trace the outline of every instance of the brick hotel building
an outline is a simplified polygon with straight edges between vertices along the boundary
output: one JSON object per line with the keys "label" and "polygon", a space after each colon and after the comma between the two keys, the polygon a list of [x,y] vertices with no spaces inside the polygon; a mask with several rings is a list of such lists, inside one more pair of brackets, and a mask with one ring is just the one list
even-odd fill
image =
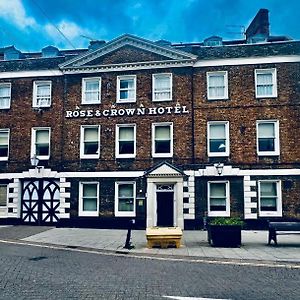
{"label": "brick hotel building", "polygon": [[221,37],[213,36],[200,43],[173,44],[163,40],[154,42],[126,34],[108,42],[92,41],[88,49],[60,50],[52,46],[42,49],[41,53],[22,53],[13,46],[0,49],[0,222],[44,225],[73,226],[126,227],[129,219],[134,218],[140,228],[152,226],[178,226],[184,229],[201,227],[205,217],[228,216],[241,216],[251,227],[269,220],[300,219],[300,42],[285,36],[272,36],[269,31],[268,11],[262,8],[248,26],[243,40],[223,41]]}

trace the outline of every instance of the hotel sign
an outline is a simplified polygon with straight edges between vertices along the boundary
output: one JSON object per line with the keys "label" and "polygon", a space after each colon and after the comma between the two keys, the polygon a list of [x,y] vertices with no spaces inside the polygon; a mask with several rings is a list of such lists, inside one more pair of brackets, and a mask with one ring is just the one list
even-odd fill
{"label": "hotel sign", "polygon": [[147,108],[143,107],[135,108],[115,108],[100,110],[95,110],[91,109],[83,110],[79,109],[73,110],[67,110],[65,117],[68,118],[82,118],[103,117],[107,117],[130,116],[142,116],[149,115],[182,114],[188,114],[189,112],[186,106],[175,105],[177,106],[157,107],[151,107]]}

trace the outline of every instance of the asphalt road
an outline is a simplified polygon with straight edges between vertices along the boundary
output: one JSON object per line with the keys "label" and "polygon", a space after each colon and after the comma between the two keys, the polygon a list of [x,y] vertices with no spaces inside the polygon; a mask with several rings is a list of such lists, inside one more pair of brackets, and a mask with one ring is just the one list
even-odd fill
{"label": "asphalt road", "polygon": [[[86,253],[20,245],[16,245],[0,243],[0,299],[114,299],[186,299],[180,297],[191,297],[191,299],[207,298],[224,299],[281,299],[300,299],[300,269],[209,264],[203,263],[149,259]],[[173,298],[169,298],[165,296],[174,296]]]}

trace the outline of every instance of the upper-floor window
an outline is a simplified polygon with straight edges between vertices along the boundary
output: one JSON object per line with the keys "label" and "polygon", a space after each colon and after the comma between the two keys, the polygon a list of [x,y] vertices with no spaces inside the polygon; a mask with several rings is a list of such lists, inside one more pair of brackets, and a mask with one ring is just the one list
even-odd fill
{"label": "upper-floor window", "polygon": [[216,157],[229,156],[229,122],[225,121],[215,121],[211,122],[208,122],[207,143],[208,152],[208,156],[212,157]]}
{"label": "upper-floor window", "polygon": [[256,96],[258,98],[277,97],[277,84],[276,73],[276,69],[272,68],[274,69],[256,69],[255,72],[255,76]]}
{"label": "upper-floor window", "polygon": [[152,125],[152,156],[155,157],[172,157],[173,155],[173,123],[155,123],[153,124]]}
{"label": "upper-floor window", "polygon": [[117,125],[116,129],[116,157],[119,158],[126,158],[135,157],[136,153],[136,125],[134,124],[124,124],[120,125]]}
{"label": "upper-floor window", "polygon": [[8,160],[9,152],[9,129],[0,129],[0,161],[7,160]]}
{"label": "upper-floor window", "polygon": [[7,184],[0,184],[0,207],[3,206],[1,207],[5,206],[3,207],[7,206]]}
{"label": "upper-floor window", "polygon": [[281,188],[281,181],[279,180],[263,180],[258,182],[259,198],[259,214],[261,217],[274,216],[282,216],[282,211]]}
{"label": "upper-floor window", "polygon": [[227,71],[219,71],[215,72],[207,72],[207,94],[208,100],[213,100],[228,99],[228,75]]}
{"label": "upper-floor window", "polygon": [[9,83],[1,83],[0,86],[0,109],[8,109],[10,108],[11,100],[11,84]]}
{"label": "upper-floor window", "polygon": [[101,78],[97,78],[83,78],[82,81],[82,104],[97,104],[101,102]]}
{"label": "upper-floor window", "polygon": [[152,87],[153,88],[152,93],[153,97],[153,101],[165,101],[172,100],[172,74],[153,74],[152,77],[153,84]]}
{"label": "upper-floor window", "polygon": [[50,107],[51,105],[51,92],[52,82],[50,81],[34,81],[33,88],[33,107]]}
{"label": "upper-floor window", "polygon": [[100,126],[98,125],[92,125],[88,126],[84,125],[85,126],[81,126],[81,134],[80,153],[80,157],[83,158],[88,158],[92,159],[99,158],[100,156]]}
{"label": "upper-floor window", "polygon": [[44,127],[40,127],[42,128],[32,128],[32,138],[31,155],[32,158],[35,155],[38,159],[43,160],[48,160],[50,157],[50,128]]}
{"label": "upper-floor window", "polygon": [[135,182],[116,182],[115,185],[115,216],[121,216],[134,217],[135,215],[136,187],[134,186],[136,186]]}
{"label": "upper-floor window", "polygon": [[99,214],[99,183],[97,182],[80,182],[79,187],[79,216],[98,216]]}
{"label": "upper-floor window", "polygon": [[215,181],[213,182],[208,182],[208,216],[230,216],[230,199],[229,182],[227,181]]}
{"label": "upper-floor window", "polygon": [[117,79],[117,102],[120,103],[126,103],[135,102],[136,100],[136,76],[134,75],[128,75],[124,76],[118,76]]}
{"label": "upper-floor window", "polygon": [[279,143],[279,123],[278,121],[266,120],[261,120],[257,121],[257,152],[259,156],[275,156],[280,154]]}

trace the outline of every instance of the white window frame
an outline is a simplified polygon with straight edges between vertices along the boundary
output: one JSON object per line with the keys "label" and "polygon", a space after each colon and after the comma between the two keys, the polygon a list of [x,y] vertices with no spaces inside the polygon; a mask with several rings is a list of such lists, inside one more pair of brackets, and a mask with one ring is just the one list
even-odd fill
{"label": "white window frame", "polygon": [[[99,125],[81,125],[80,132],[80,158],[83,159],[96,159],[100,158],[100,151],[101,145],[100,141],[101,133],[101,126]],[[98,153],[96,154],[85,154],[84,151],[84,130],[88,128],[97,128],[98,130]]]}
{"label": "white window frame", "polygon": [[[52,98],[52,81],[48,80],[46,81],[45,79],[44,81],[40,80],[38,81],[34,81],[33,84],[33,107],[40,108],[46,107],[50,107],[51,106]],[[37,93],[38,85],[42,84],[41,85],[45,84],[49,84],[50,86],[50,97],[49,104],[45,105],[39,105],[38,102]]]}
{"label": "white window frame", "polygon": [[[161,123],[152,123],[152,157],[173,157],[173,150],[174,144],[173,139],[174,141],[173,128],[173,123],[171,122],[163,122]],[[169,126],[170,128],[170,152],[168,153],[156,153],[155,150],[155,128],[161,126]]]}
{"label": "white window frame", "polygon": [[[262,217],[282,217],[283,214],[282,209],[282,197],[281,180],[259,180],[258,183],[258,206],[259,216]],[[277,199],[276,203],[277,205],[277,210],[275,211],[262,211],[260,210],[261,206],[261,191],[260,193],[261,187],[261,183],[265,183],[264,182],[276,183]]]}
{"label": "white window frame", "polygon": [[[35,156],[40,160],[48,160],[50,159],[51,151],[51,128],[49,127],[34,127],[33,129],[32,127],[31,142],[31,157]],[[48,130],[49,132],[49,139],[48,143],[49,147],[49,155],[37,155],[36,152],[36,132],[40,130]]]}
{"label": "white window frame", "polygon": [[[227,100],[228,98],[228,72],[226,71],[216,71],[212,72],[208,72],[206,73],[207,81],[207,99],[210,100]],[[224,79],[224,96],[212,96],[210,95],[210,91],[209,80],[210,76],[217,76],[223,75]]]}
{"label": "white window frame", "polygon": [[[115,182],[115,216],[118,217],[135,217],[136,215],[136,182],[134,181],[117,181],[119,182]],[[133,186],[133,198],[134,196],[133,203],[133,211],[119,211],[118,205],[119,203],[119,186],[123,184],[132,184]]]}
{"label": "white window frame", "polygon": [[[79,185],[79,216],[87,216],[98,217],[99,215],[99,182],[90,181],[92,182],[90,182],[86,181],[84,182],[80,182]],[[95,211],[84,211],[83,208],[83,186],[87,184],[93,184],[97,186],[97,210]]]}
{"label": "white window frame", "polygon": [[[230,186],[229,181],[208,181],[207,184],[207,202],[208,208],[207,206],[208,216],[211,217],[230,217]],[[211,211],[210,208],[210,189],[211,191],[210,185],[213,184],[225,184],[226,198],[226,211]]]}
{"label": "white window frame", "polygon": [[[256,98],[272,98],[277,97],[277,69],[275,68],[270,68],[266,69],[255,69],[255,90]],[[273,86],[272,93],[270,96],[269,94],[265,95],[258,95],[258,84],[257,75],[260,74],[272,74],[272,84]]]}
{"label": "white window frame", "polygon": [[[230,153],[230,142],[229,125],[229,121],[210,121],[208,122],[207,123],[207,151],[208,157],[228,157]],[[210,147],[210,126],[213,125],[224,125],[225,127],[225,146],[226,151],[224,152],[211,152]]]}
{"label": "white window frame", "polygon": [[4,208],[7,207],[8,199],[8,184],[0,184],[0,187],[6,187],[6,205],[0,205],[0,208]]}
{"label": "white window frame", "polygon": [[7,157],[0,157],[0,161],[7,161],[9,157],[10,147],[10,129],[0,129],[0,132],[7,132],[8,134],[8,139],[7,144],[8,152]]}
{"label": "white window frame", "polygon": [[[136,157],[136,124],[117,124],[116,127],[116,144],[115,151],[116,158],[132,158]],[[120,154],[119,151],[120,151],[119,144],[119,134],[120,128],[125,128],[131,127],[129,128],[133,128],[134,132],[134,153],[130,154]]]}
{"label": "white window frame", "polygon": [[[101,102],[101,77],[90,77],[86,78],[82,78],[82,104],[100,104]],[[86,87],[86,83],[89,81],[98,81],[99,86],[98,93],[98,99],[94,101],[87,101],[86,98],[86,91],[87,93]]]}
{"label": "white window frame", "polygon": [[11,105],[11,83],[3,82],[4,83],[0,83],[0,89],[3,88],[7,88],[8,86],[9,90],[9,96],[7,97],[0,97],[0,102],[1,104],[2,99],[9,98],[8,106],[2,106],[0,105],[0,110],[5,109],[10,109]]}
{"label": "white window frame", "polygon": [[[136,75],[123,75],[121,76],[117,76],[117,103],[132,103],[136,102],[136,91],[137,93],[136,86]],[[130,80],[128,79],[133,79],[134,81],[134,89],[133,87],[134,93],[134,98],[130,98],[123,100],[125,99],[120,99],[120,93],[121,89],[120,88],[120,84],[121,80]]]}
{"label": "white window frame", "polygon": [[[279,156],[280,154],[280,145],[279,126],[279,121],[277,120],[257,120],[256,123],[256,136],[257,154],[259,156]],[[270,123],[274,124],[275,139],[274,144],[274,151],[260,151],[259,148],[259,134],[258,125],[263,123]]]}
{"label": "white window frame", "polygon": [[[154,102],[167,101],[171,101],[172,99],[173,81],[172,77],[172,73],[159,73],[155,74],[152,74],[152,101]],[[168,76],[170,81],[170,90],[163,90],[158,92],[169,92],[171,97],[163,99],[157,99],[155,98],[156,86],[156,81],[159,76]]]}

